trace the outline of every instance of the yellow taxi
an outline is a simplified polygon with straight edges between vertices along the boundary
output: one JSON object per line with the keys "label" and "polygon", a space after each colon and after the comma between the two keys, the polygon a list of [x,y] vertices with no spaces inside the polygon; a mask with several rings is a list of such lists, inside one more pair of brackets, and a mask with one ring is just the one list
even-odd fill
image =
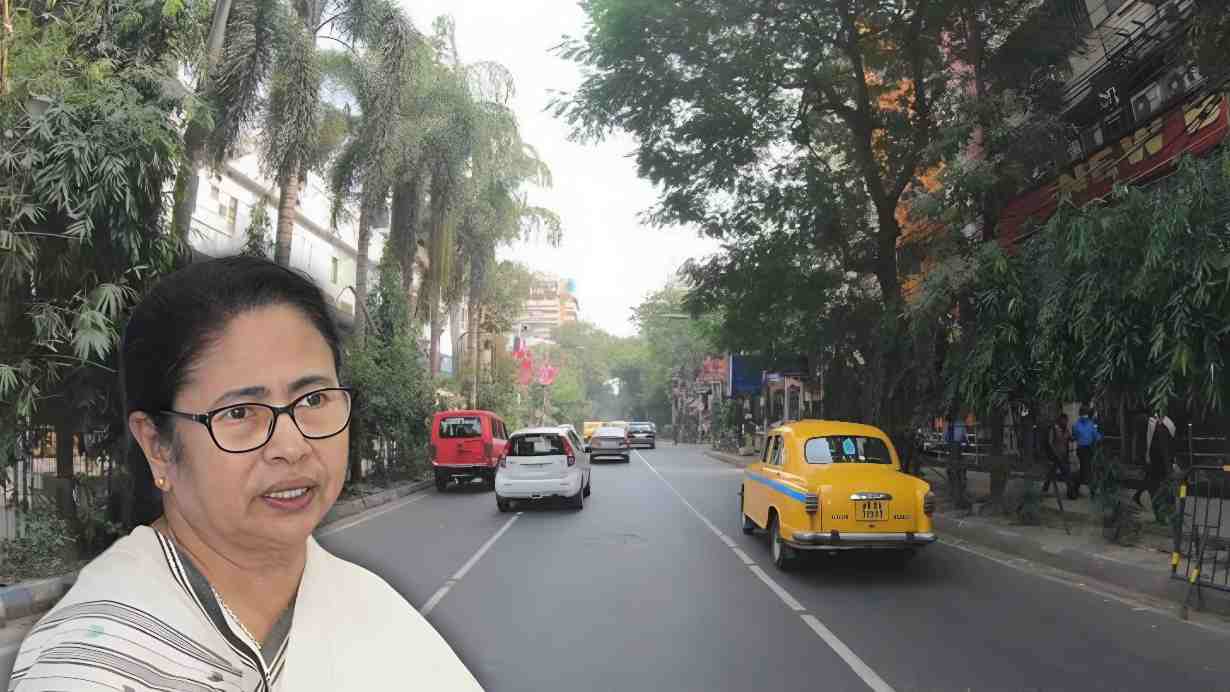
{"label": "yellow taxi", "polygon": [[605,425],[602,421],[583,421],[583,428],[582,437],[584,441],[588,442],[596,430]]}
{"label": "yellow taxi", "polygon": [[785,424],[769,432],[761,459],[747,467],[740,491],[743,533],[752,534],[758,527],[768,531],[773,562],[778,568],[789,569],[800,551],[825,551],[879,549],[899,550],[905,558],[936,540],[931,519],[936,502],[927,482],[901,472],[899,458],[888,436],[876,427],[845,422],[806,420]]}

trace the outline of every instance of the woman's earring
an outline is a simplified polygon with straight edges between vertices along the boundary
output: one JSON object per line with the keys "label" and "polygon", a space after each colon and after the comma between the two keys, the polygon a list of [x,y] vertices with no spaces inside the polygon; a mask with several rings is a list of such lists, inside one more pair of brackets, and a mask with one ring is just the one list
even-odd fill
{"label": "woman's earring", "polygon": [[167,483],[165,478],[160,477],[155,480],[155,485],[161,490],[165,491],[167,487]]}

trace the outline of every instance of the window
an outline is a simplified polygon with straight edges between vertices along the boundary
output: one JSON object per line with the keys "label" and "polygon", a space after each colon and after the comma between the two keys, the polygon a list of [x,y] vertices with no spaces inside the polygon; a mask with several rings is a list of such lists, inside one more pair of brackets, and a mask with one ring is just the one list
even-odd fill
{"label": "window", "polygon": [[1128,0],[1105,0],[1105,3],[1108,13],[1112,15],[1116,13]]}
{"label": "window", "polygon": [[331,261],[331,281],[333,284],[337,284],[339,280],[339,260],[337,257],[333,257]]}
{"label": "window", "polygon": [[811,438],[806,442],[804,449],[805,460],[810,464],[860,463],[892,464],[892,458],[888,448],[884,441],[876,438],[857,436],[831,436]]}
{"label": "window", "polygon": [[1084,155],[1084,150],[1080,138],[1069,140],[1068,147],[1068,158],[1070,163],[1074,163],[1082,159]]}
{"label": "window", "polygon": [[482,429],[481,420],[476,416],[458,416],[454,417],[448,417],[441,420],[439,434],[441,438],[476,438],[482,436]]}
{"label": "window", "polygon": [[1162,98],[1161,90],[1158,84],[1154,83],[1135,95],[1132,101],[1133,116],[1138,121],[1142,121],[1147,119],[1151,115],[1161,106]]}
{"label": "window", "polygon": [[1104,140],[1102,128],[1100,124],[1096,124],[1082,131],[1081,136],[1081,142],[1084,152],[1089,153],[1093,152],[1102,147]]}
{"label": "window", "polygon": [[511,448],[509,456],[524,457],[561,455],[565,453],[563,440],[558,434],[542,434],[523,435],[515,437],[509,444]]}
{"label": "window", "polygon": [[236,228],[237,222],[238,200],[231,197],[229,206],[226,213],[227,227],[229,232],[234,232]]}
{"label": "window", "polygon": [[770,463],[774,447],[777,443],[778,438],[776,436],[769,438],[766,442],[764,452],[761,460],[762,464],[766,464]]}

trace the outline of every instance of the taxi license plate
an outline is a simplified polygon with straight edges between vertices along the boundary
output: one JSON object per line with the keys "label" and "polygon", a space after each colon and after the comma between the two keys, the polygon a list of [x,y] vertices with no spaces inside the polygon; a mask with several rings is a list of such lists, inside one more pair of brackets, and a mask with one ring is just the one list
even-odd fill
{"label": "taxi license plate", "polygon": [[885,503],[881,501],[866,501],[861,503],[859,515],[861,520],[866,521],[881,521],[885,520],[887,515]]}

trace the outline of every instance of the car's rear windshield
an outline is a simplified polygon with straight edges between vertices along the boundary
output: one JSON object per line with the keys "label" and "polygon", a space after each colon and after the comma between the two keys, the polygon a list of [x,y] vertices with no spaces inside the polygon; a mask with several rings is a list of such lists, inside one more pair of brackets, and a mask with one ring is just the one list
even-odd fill
{"label": "car's rear windshield", "polygon": [[439,434],[441,438],[473,438],[482,436],[482,429],[480,417],[475,416],[457,416],[441,418]]}
{"label": "car's rear windshield", "polygon": [[604,427],[597,430],[593,435],[597,437],[627,437],[624,429],[616,427]]}
{"label": "car's rear windshield", "polygon": [[510,442],[511,449],[508,455],[519,457],[560,455],[565,454],[563,439],[560,435],[552,434],[528,434],[514,437]]}
{"label": "car's rear windshield", "polygon": [[830,436],[810,438],[805,444],[804,455],[807,462],[811,464],[860,463],[891,464],[892,458],[888,448],[884,441],[877,438],[857,436]]}
{"label": "car's rear windshield", "polygon": [[629,427],[632,432],[652,432],[651,426],[647,424],[634,424]]}

